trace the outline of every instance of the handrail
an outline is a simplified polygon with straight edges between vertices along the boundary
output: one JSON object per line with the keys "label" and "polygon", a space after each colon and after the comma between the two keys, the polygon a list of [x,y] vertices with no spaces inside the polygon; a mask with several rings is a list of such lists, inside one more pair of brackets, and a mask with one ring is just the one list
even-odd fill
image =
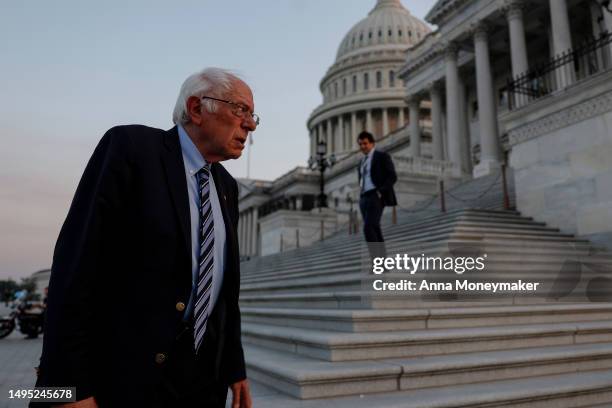
{"label": "handrail", "polygon": [[545,96],[561,90],[575,82],[589,77],[612,68],[612,33],[605,31],[598,37],[587,40],[574,49],[570,49],[556,56],[550,60],[512,78],[507,80],[508,102],[508,110],[515,110]]}

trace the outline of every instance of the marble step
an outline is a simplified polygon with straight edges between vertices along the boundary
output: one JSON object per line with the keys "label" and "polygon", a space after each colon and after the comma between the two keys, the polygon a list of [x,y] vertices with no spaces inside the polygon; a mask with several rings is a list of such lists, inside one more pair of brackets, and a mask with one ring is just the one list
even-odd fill
{"label": "marble step", "polygon": [[493,306],[392,310],[364,310],[269,308],[241,307],[242,322],[257,323],[287,327],[345,332],[397,331],[445,328],[456,328],[567,322],[612,320],[612,303],[585,303],[581,304],[556,304],[505,306]]}
{"label": "marble step", "polygon": [[[513,253],[515,254],[498,254],[487,250],[485,269],[481,272],[494,274],[509,270],[513,272],[529,271],[558,272],[566,262],[582,262],[595,263],[601,267],[612,271],[612,256],[584,256],[579,253],[573,254],[568,251],[566,254],[544,255]],[[264,271],[260,274],[243,278],[242,284],[250,284],[270,282],[277,282],[290,279],[313,278],[323,276],[342,275],[361,271],[365,273],[365,265],[361,257],[354,257],[318,263],[311,263],[298,268],[275,272]],[[427,251],[426,256],[437,256],[446,257],[451,255],[447,252]],[[421,269],[418,273],[426,273],[433,270]],[[389,250],[388,255],[392,256],[393,252]]]}
{"label": "marble step", "polygon": [[[554,242],[548,245],[544,242],[526,246],[524,241],[503,243],[486,241],[481,243],[470,240],[461,240],[456,239],[447,241],[420,243],[408,245],[399,245],[393,241],[387,242],[388,254],[396,253],[418,255],[424,253],[428,255],[447,252],[451,246],[455,248],[479,248],[485,253],[489,254],[497,259],[514,259],[527,260],[579,258],[593,262],[609,262],[612,258],[612,254],[605,252],[595,252],[589,245],[576,245]],[[357,264],[361,262],[361,257],[357,251],[351,256],[352,252],[340,251],[334,251],[325,255],[310,258],[299,256],[289,265],[278,265],[272,262],[262,264],[255,270],[249,271],[242,271],[243,280],[267,276],[276,276],[281,272],[285,275],[305,271],[320,270],[323,265],[332,267],[336,265]]]}
{"label": "marble step", "polygon": [[508,350],[426,357],[345,362],[329,362],[316,360],[298,355],[275,351],[255,346],[247,346],[245,355],[249,377],[266,385],[300,399],[324,398],[359,394],[428,389],[464,384],[485,383],[510,379],[531,378],[549,375],[612,369],[612,343],[603,343]]}
{"label": "marble step", "polygon": [[591,343],[612,342],[612,320],[586,322],[463,328],[434,329],[388,332],[348,333],[328,332],[318,330],[282,327],[255,323],[243,323],[242,328],[243,342],[276,350],[293,353],[326,361],[347,361],[404,357],[412,357],[510,349]]}
{"label": "marble step", "polygon": [[[420,226],[426,225],[431,226],[452,224],[461,220],[470,220],[470,217],[465,215],[461,216],[457,215],[452,217],[442,216],[433,217],[432,219],[423,221],[421,220],[406,224],[398,224],[393,226],[389,226],[386,232],[389,237],[408,231],[415,229]],[[332,244],[336,242],[345,242],[346,234],[338,234],[317,244],[320,245]],[[536,223],[527,219],[518,218],[518,219],[513,220],[519,223],[529,223],[536,226],[542,226],[542,223]],[[266,257],[270,259],[283,258],[281,254],[277,254]],[[303,251],[313,249],[311,246],[307,248],[297,249]],[[254,263],[263,258],[258,258],[247,263]],[[514,224],[516,222],[510,222],[510,224]],[[491,220],[487,220],[489,223]]]}
{"label": "marble step", "polygon": [[[486,269],[482,271],[470,271],[460,275],[450,271],[420,271],[413,275],[407,272],[392,273],[388,272],[378,275],[355,272],[356,268],[348,270],[341,270],[337,273],[331,272],[319,275],[302,277],[279,277],[274,280],[256,281],[242,283],[240,288],[241,294],[264,293],[297,293],[305,291],[319,292],[338,291],[353,291],[363,289],[370,289],[374,292],[373,285],[374,281],[389,282],[398,282],[402,280],[411,280],[418,286],[423,279],[429,282],[447,281],[452,283],[456,280],[462,281],[466,280],[471,283],[482,282],[502,282],[522,280],[529,283],[539,283],[537,290],[531,293],[535,295],[544,295],[557,282],[566,286],[570,284],[578,277],[580,281],[576,282],[576,287],[582,287],[593,277],[598,275],[591,272],[561,273],[562,264],[546,264],[535,266],[516,265],[511,263],[496,263],[492,262],[486,264]],[[407,296],[420,296],[427,291],[400,291]],[[437,294],[438,290],[431,290],[431,294]],[[499,295],[507,295],[502,291],[497,291]]]}
{"label": "marble step", "polygon": [[255,382],[254,406],[269,408],[465,408],[503,407],[522,408],[599,408],[612,406],[612,370],[593,371],[524,378],[472,384],[468,384],[418,390],[373,393],[348,396],[303,400],[287,395]]}
{"label": "marble step", "polygon": [[558,303],[579,303],[589,301],[581,294],[573,294],[557,301],[539,297],[523,296],[518,295],[492,298],[485,298],[481,297],[476,299],[444,300],[413,297],[402,293],[382,292],[374,292],[370,290],[327,291],[317,292],[308,291],[285,293],[264,293],[240,294],[240,303],[242,307],[281,308],[354,309],[372,309],[376,310],[399,309],[428,307],[429,308],[458,307],[475,307],[485,305],[524,305]]}
{"label": "marble step", "polygon": [[[515,244],[528,241],[543,246],[555,244],[568,246],[585,247],[589,245],[588,241],[575,238],[571,235],[552,232],[530,231],[508,231],[497,229],[489,229],[485,231],[457,226],[453,228],[448,228],[443,231],[431,232],[417,232],[409,236],[402,235],[401,240],[387,239],[389,245],[398,245],[402,246],[413,245],[423,245],[430,242],[448,240],[464,240],[478,243],[506,241],[510,244]],[[286,261],[280,262],[279,258],[261,257],[256,260],[243,263],[242,267],[246,275],[257,270],[263,265],[267,264],[279,269],[313,259],[323,259],[332,257],[338,254],[359,253],[364,247],[363,238],[355,236],[351,244],[337,245],[326,247],[316,245],[311,247],[289,251],[282,253],[285,259],[292,259],[288,264]]]}

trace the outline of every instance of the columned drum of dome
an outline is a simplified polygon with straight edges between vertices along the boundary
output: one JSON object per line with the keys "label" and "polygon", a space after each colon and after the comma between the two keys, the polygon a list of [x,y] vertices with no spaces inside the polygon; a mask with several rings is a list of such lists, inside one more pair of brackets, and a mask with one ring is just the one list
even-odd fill
{"label": "columned drum of dome", "polygon": [[353,26],[340,42],[335,61],[320,82],[320,89],[324,100],[311,114],[307,122],[310,138],[310,156],[314,155],[313,149],[317,142],[311,138],[321,137],[321,132],[316,132],[322,126],[330,129],[333,123],[337,136],[331,144],[332,136],[327,132],[328,151],[339,158],[357,149],[355,140],[356,134],[364,130],[370,130],[377,139],[406,125],[408,110],[405,100],[406,91],[403,82],[399,80],[396,72],[405,62],[405,51],[422,40],[430,31],[428,26],[409,12],[399,0],[377,0],[376,4],[366,17]]}

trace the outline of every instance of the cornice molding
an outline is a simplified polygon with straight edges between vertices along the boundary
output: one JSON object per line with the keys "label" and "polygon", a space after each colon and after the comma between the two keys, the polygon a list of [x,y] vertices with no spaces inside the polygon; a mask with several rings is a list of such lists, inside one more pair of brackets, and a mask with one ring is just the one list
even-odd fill
{"label": "cornice molding", "polygon": [[540,136],[591,118],[607,112],[612,111],[612,91],[606,93],[556,112],[544,117],[518,127],[513,129],[508,132],[510,147]]}

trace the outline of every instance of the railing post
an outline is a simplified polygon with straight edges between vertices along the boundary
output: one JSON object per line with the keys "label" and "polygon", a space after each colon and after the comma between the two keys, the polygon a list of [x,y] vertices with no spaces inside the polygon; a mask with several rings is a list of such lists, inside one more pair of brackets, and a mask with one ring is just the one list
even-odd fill
{"label": "railing post", "polygon": [[503,198],[503,205],[505,210],[509,210],[510,208],[510,202],[508,189],[507,185],[506,170],[506,164],[502,162],[501,167],[502,176]]}
{"label": "railing post", "polygon": [[441,212],[446,212],[445,198],[444,191],[444,180],[440,180],[439,184],[440,192],[440,200]]}
{"label": "railing post", "polygon": [[283,235],[281,232],[280,237],[280,252],[282,253],[284,248],[283,247]]}
{"label": "railing post", "polygon": [[323,241],[324,239],[324,220],[321,220],[320,223],[320,240]]}
{"label": "railing post", "polygon": [[396,206],[393,206],[392,209],[392,224],[395,225],[397,224],[397,215]]}
{"label": "railing post", "polygon": [[299,238],[299,229],[297,229],[295,230],[296,238],[296,248],[299,248],[300,247]]}

